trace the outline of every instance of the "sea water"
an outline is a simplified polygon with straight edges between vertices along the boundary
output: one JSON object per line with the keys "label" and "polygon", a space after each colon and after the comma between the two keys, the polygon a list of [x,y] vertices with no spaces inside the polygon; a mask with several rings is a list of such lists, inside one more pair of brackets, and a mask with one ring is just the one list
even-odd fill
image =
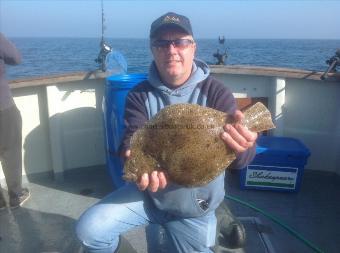
{"label": "sea water", "polygon": [[[219,48],[221,53],[226,49],[228,55],[225,63],[228,65],[235,65],[235,64],[292,68],[316,71],[325,71],[328,66],[325,61],[335,54],[336,49],[340,47],[340,40],[276,39],[227,39],[224,44],[219,44],[218,39],[196,39],[197,47],[196,57],[205,61],[210,64],[216,63],[216,59],[212,56]],[[85,71],[91,71],[98,68],[98,64],[94,61],[97,57],[99,52],[100,38],[11,38],[21,52],[23,57],[23,61],[21,65],[7,67],[7,75],[9,79],[13,79],[51,75],[74,72]],[[127,73],[146,73],[152,59],[148,39],[113,39],[107,38],[107,43],[111,45],[113,49],[123,54],[126,59],[128,66]]]}

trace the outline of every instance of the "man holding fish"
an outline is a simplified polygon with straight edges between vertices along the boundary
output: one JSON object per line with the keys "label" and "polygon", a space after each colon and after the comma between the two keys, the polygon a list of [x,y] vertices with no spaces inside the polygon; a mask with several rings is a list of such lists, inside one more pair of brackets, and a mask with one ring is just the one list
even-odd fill
{"label": "man holding fish", "polygon": [[[215,242],[217,221],[215,212],[224,199],[224,172],[205,185],[196,187],[186,187],[172,182],[163,168],[156,168],[150,173],[145,173],[136,179],[136,183],[129,183],[109,195],[89,209],[81,216],[77,225],[77,234],[87,252],[136,252],[120,234],[139,226],[156,223],[162,225],[166,233],[166,237],[169,245],[166,252],[179,252],[183,253],[198,252],[211,252]],[[130,141],[134,133],[166,106],[180,103],[195,104],[215,109],[234,116],[236,124],[225,124],[220,137],[228,147],[235,152],[236,158],[228,168],[235,169],[241,169],[251,162],[255,155],[255,142],[257,138],[257,133],[251,131],[240,123],[245,115],[237,109],[235,100],[230,90],[221,82],[212,77],[207,64],[195,58],[196,45],[189,19],[184,16],[170,12],[158,18],[152,23],[150,31],[150,46],[154,59],[149,70],[148,80],[139,84],[129,92],[126,102],[125,117],[126,131],[120,149],[126,159],[130,159],[135,155],[130,149]],[[242,233],[242,228],[236,226],[234,233]],[[241,225],[235,221],[230,221],[227,225]],[[241,242],[235,242],[235,246],[240,246]]]}

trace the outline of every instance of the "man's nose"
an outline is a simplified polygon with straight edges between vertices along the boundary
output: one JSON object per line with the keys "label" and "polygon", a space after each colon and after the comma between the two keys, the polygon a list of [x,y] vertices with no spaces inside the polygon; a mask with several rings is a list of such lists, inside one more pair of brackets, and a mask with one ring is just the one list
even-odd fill
{"label": "man's nose", "polygon": [[167,49],[168,49],[169,52],[177,52],[177,48],[175,47],[174,43],[170,43]]}

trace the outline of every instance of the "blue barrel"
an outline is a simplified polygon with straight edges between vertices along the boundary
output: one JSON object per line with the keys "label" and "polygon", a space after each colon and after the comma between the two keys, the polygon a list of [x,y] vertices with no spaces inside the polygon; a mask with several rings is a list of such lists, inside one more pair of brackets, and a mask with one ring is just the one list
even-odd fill
{"label": "blue barrel", "polygon": [[123,162],[118,153],[118,149],[124,133],[124,120],[125,100],[128,93],[135,85],[147,79],[147,74],[126,74],[124,75],[114,75],[106,78],[105,91],[103,102],[104,122],[105,127],[106,157],[107,166],[114,185],[118,188],[124,185],[124,180],[122,179],[123,169]]}

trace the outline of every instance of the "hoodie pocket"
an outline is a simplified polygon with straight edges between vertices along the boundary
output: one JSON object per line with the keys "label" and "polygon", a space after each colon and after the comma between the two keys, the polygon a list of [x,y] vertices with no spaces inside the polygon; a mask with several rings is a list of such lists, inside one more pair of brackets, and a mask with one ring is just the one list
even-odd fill
{"label": "hoodie pocket", "polygon": [[216,209],[217,207],[223,199],[224,195],[224,174],[222,174],[208,184],[202,187],[191,188],[187,188],[174,184],[170,184],[164,189],[158,191],[154,193],[149,191],[148,192],[154,203],[158,209],[166,211],[174,215],[182,217],[197,217],[201,216],[205,214],[209,211]]}
{"label": "hoodie pocket", "polygon": [[176,185],[171,185],[165,189],[153,193],[149,191],[150,195],[158,209],[166,211],[174,215],[182,217],[195,217],[202,216],[208,209],[205,208],[205,204],[206,199],[203,199],[197,195],[197,188],[186,188],[180,187]]}

